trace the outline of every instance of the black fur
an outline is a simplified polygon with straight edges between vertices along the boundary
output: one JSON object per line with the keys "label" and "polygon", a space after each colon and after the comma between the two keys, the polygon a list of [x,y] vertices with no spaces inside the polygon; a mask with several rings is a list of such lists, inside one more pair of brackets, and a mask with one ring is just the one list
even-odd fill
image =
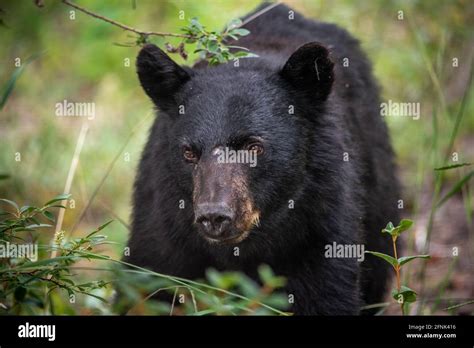
{"label": "black fur", "polygon": [[[232,62],[214,67],[199,64],[194,69],[180,68],[155,46],[146,46],[139,55],[137,65],[142,86],[161,111],[152,128],[141,162],[135,184],[132,234],[129,243],[131,254],[126,261],[164,273],[189,278],[203,277],[206,268],[213,267],[222,270],[242,270],[254,278],[259,264],[267,263],[278,273],[288,277],[287,292],[296,296],[293,311],[297,314],[341,315],[358,314],[361,305],[380,302],[385,292],[388,270],[384,263],[369,255],[362,264],[354,259],[332,259],[324,257],[324,246],[335,242],[343,244],[366,243],[366,249],[389,253],[389,240],[379,232],[389,220],[398,223],[397,200],[399,196],[392,151],[385,125],[379,113],[379,92],[371,72],[371,68],[357,41],[344,30],[334,25],[306,19],[296,12],[294,20],[289,20],[289,8],[280,5],[247,24],[251,34],[236,43],[257,54],[259,58],[241,59],[237,68]],[[211,245],[195,232],[193,225],[192,178],[193,167],[183,161],[180,147],[183,141],[191,142],[204,153],[217,144],[226,143],[236,134],[253,134],[265,139],[266,151],[251,172],[249,183],[254,202],[261,212],[260,225],[239,245],[240,257],[233,256],[233,246]],[[185,105],[185,115],[178,115],[178,105]],[[185,201],[186,209],[178,209],[180,199]],[[295,202],[294,210],[288,208],[289,199]],[[349,58],[349,67],[343,67],[344,57]],[[294,114],[289,114],[289,105],[294,106]],[[349,156],[349,161],[343,161],[345,151]]]}

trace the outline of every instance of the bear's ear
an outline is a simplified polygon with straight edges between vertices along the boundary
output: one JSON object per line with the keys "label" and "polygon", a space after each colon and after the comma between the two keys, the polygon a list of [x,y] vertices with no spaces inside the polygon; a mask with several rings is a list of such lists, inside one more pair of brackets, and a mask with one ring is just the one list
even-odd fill
{"label": "bear's ear", "polygon": [[322,101],[326,100],[330,92],[334,78],[334,74],[333,70],[334,64],[329,57],[329,52],[325,47],[320,44],[315,42],[311,42],[304,45],[299,48],[293,53],[284,66],[279,74],[297,88],[307,91]]}
{"label": "bear's ear", "polygon": [[152,44],[147,44],[141,50],[138,55],[136,63],[137,71],[140,82],[145,92],[159,108],[164,109],[171,107],[175,104],[175,94],[190,78],[189,73],[177,64],[166,54],[159,48]]}

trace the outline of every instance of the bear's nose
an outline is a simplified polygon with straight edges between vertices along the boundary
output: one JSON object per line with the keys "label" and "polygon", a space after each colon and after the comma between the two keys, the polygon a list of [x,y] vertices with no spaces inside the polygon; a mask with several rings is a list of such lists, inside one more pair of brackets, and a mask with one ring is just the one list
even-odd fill
{"label": "bear's nose", "polygon": [[225,237],[229,230],[233,219],[233,215],[231,209],[225,205],[221,204],[208,204],[204,203],[199,205],[198,206],[195,213],[196,215],[196,222],[203,230],[205,234],[212,238],[220,238]]}

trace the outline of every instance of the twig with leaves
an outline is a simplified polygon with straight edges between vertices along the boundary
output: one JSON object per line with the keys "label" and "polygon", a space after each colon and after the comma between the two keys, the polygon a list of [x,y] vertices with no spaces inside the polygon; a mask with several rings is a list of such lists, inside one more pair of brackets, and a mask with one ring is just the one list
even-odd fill
{"label": "twig with leaves", "polygon": [[399,236],[413,225],[413,221],[406,219],[402,219],[398,226],[395,227],[392,222],[389,222],[386,227],[382,231],[382,233],[388,233],[391,237],[394,257],[386,254],[374,251],[366,251],[366,252],[382,259],[389,263],[393,268],[395,272],[397,284],[397,288],[392,290],[392,297],[400,304],[402,315],[405,315],[408,311],[409,304],[415,302],[417,293],[407,286],[401,285],[401,269],[403,265],[415,259],[423,258],[424,259],[430,258],[430,255],[421,255],[398,257],[396,242]]}
{"label": "twig with leaves", "polygon": [[189,57],[184,45],[191,44],[196,44],[196,48],[193,53],[199,53],[200,58],[208,61],[210,65],[214,65],[242,58],[258,57],[244,47],[228,45],[226,43],[232,39],[237,40],[241,37],[249,34],[251,32],[241,27],[272,9],[280,4],[280,2],[274,3],[257,12],[243,22],[239,19],[232,19],[222,31],[209,31],[201,24],[197,18],[192,18],[189,25],[181,28],[182,33],[178,33],[147,31],[135,28],[91,11],[68,0],[61,0],[64,4],[92,17],[106,22],[119,28],[137,35],[133,43],[119,44],[121,46],[134,46],[146,44],[151,36],[180,38],[183,40],[177,45],[173,45],[168,42],[165,45],[165,49],[171,53],[177,53],[185,60]]}

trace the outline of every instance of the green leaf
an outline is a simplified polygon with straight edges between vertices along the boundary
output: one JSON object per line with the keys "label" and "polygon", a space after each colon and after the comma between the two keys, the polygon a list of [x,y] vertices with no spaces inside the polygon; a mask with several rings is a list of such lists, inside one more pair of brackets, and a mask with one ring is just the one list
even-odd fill
{"label": "green leaf", "polygon": [[52,227],[52,225],[48,224],[32,224],[25,227],[28,230],[33,230],[37,228],[41,228]]}
{"label": "green leaf", "polygon": [[25,296],[26,296],[27,290],[25,287],[21,286],[20,286],[16,288],[14,293],[14,297],[16,301],[21,302],[24,300]]}
{"label": "green leaf", "polygon": [[103,229],[113,222],[115,220],[111,220],[98,227],[97,231],[99,231]]}
{"label": "green leaf", "polygon": [[397,289],[393,289],[392,292],[392,296],[395,300],[399,301],[401,297],[403,303],[411,303],[416,301],[416,299],[417,293],[413,290],[408,287],[402,285],[399,293]]}
{"label": "green leaf", "polygon": [[249,52],[241,51],[236,53],[233,55],[238,55],[237,59],[238,58],[256,58],[260,57],[256,54]]}
{"label": "green leaf", "polygon": [[197,31],[198,32],[202,32],[204,31],[204,27],[202,25],[199,21],[198,18],[194,17],[195,18],[192,18],[190,22],[191,22],[191,27],[190,25],[191,30]]}
{"label": "green leaf", "polygon": [[448,170],[465,166],[470,166],[474,164],[474,163],[470,163],[466,162],[464,163],[456,164],[440,167],[433,169],[436,171],[441,171]]}
{"label": "green leaf", "polygon": [[85,238],[85,239],[89,238],[106,227],[115,220],[111,220],[109,221],[104,224],[100,226],[95,230],[88,234]]}
{"label": "green leaf", "polygon": [[396,227],[398,235],[399,235],[403,232],[407,230],[413,225],[413,221],[408,219],[402,219],[397,227]]}
{"label": "green leaf", "polygon": [[20,208],[20,212],[21,214],[28,213],[29,213],[35,210],[36,208],[37,207],[28,206],[24,206]]}
{"label": "green leaf", "polygon": [[48,208],[60,208],[67,209],[67,207],[62,205],[49,205]]}
{"label": "green leaf", "polygon": [[398,226],[394,227],[393,223],[389,222],[386,227],[382,230],[382,233],[387,233],[391,235],[393,237],[397,237],[402,233],[407,230],[413,225],[413,221],[408,219],[402,219],[399,224]]}
{"label": "green leaf", "polygon": [[207,37],[207,40],[214,41],[218,41],[220,37],[221,36],[219,36],[215,33],[211,33],[213,34],[209,34]]}
{"label": "green leaf", "polygon": [[281,310],[285,310],[288,309],[289,305],[288,298],[287,296],[283,294],[275,293],[276,294],[271,294],[269,297],[265,298],[262,302],[270,306]]}
{"label": "green leaf", "polygon": [[25,231],[27,232],[31,232],[31,229],[25,228],[27,227],[23,227],[19,226],[21,227],[16,227],[12,229],[12,232],[21,232]]}
{"label": "green leaf", "polygon": [[108,301],[104,298],[94,294],[85,292],[83,291],[78,291],[78,292],[83,294],[86,295],[90,296],[99,300],[103,302],[104,303],[108,303]]}
{"label": "green leaf", "polygon": [[226,63],[227,61],[223,55],[224,54],[217,53],[215,56],[216,60],[217,58],[218,63]]}
{"label": "green leaf", "polygon": [[262,280],[264,284],[270,284],[275,276],[270,266],[266,265],[261,265],[260,267],[259,265],[258,271],[260,279]]}
{"label": "green leaf", "polygon": [[423,259],[427,259],[431,257],[430,255],[415,255],[417,256],[412,256],[400,257],[398,260],[398,264],[399,262],[400,266],[405,264],[415,259],[419,259],[419,258]]}
{"label": "green leaf", "polygon": [[227,28],[228,32],[230,30],[236,30],[234,29],[242,25],[242,20],[238,18],[234,19],[233,19],[228,23]]}
{"label": "green leaf", "polygon": [[75,256],[60,256],[58,257],[52,258],[34,262],[27,262],[17,267],[17,271],[18,269],[31,268],[37,268],[39,267],[61,262],[62,261],[71,260],[75,260],[79,257]]}
{"label": "green leaf", "polygon": [[383,253],[371,251],[365,251],[365,253],[371,254],[378,257],[383,259],[389,263],[394,267],[398,265],[398,260],[393,257],[389,255]]}
{"label": "green leaf", "polygon": [[206,272],[206,277],[211,284],[212,285],[216,287],[222,288],[223,287],[223,283],[221,280],[221,276],[219,272],[212,268],[209,268]]}
{"label": "green leaf", "polygon": [[235,49],[239,49],[241,50],[248,51],[250,50],[244,47],[232,45],[227,45],[226,47],[230,49],[230,48]]}
{"label": "green leaf", "polygon": [[3,91],[2,95],[0,95],[0,110],[2,110],[6,103],[14,88],[17,81],[21,75],[24,69],[33,61],[39,57],[42,53],[40,53],[32,56],[25,61],[21,66],[16,68],[11,77],[4,88]]}
{"label": "green leaf", "polygon": [[47,211],[43,211],[43,213],[42,213],[46,218],[52,222],[55,222],[55,218],[53,214],[51,212]]}
{"label": "green leaf", "polygon": [[6,174],[0,174],[0,180],[5,180],[11,177],[9,176],[11,175]]}
{"label": "green leaf", "polygon": [[246,29],[242,28],[237,28],[239,29],[233,29],[231,32],[232,35],[245,36],[251,33],[250,32],[250,31]]}
{"label": "green leaf", "polygon": [[220,278],[219,279],[220,285],[219,287],[223,289],[229,289],[235,286],[240,282],[241,278],[239,273],[237,272],[226,272],[220,274]]}
{"label": "green leaf", "polygon": [[0,97],[0,110],[2,110],[13,90],[17,81],[21,75],[24,69],[25,65],[19,66],[21,67],[16,68],[11,77],[4,88],[2,95]]}
{"label": "green leaf", "polygon": [[97,255],[89,253],[81,255],[78,255],[82,258],[91,259],[106,260],[110,259],[110,256],[106,255]]}
{"label": "green leaf", "polygon": [[186,38],[184,41],[185,44],[194,44],[196,42],[196,38],[192,37],[194,38]]}
{"label": "green leaf", "polygon": [[394,230],[394,226],[392,222],[389,222],[383,230],[382,228],[382,233],[387,233],[392,235],[392,231]]}
{"label": "green leaf", "polygon": [[17,211],[21,210],[20,209],[18,205],[13,201],[6,199],[0,199],[0,201],[2,201],[9,204],[9,205],[13,206],[16,210]]}
{"label": "green leaf", "polygon": [[260,289],[258,285],[251,279],[243,274],[239,287],[243,294],[245,296],[249,298],[255,298],[259,295]]}
{"label": "green leaf", "polygon": [[66,200],[70,198],[71,196],[71,194],[63,194],[65,193],[58,195],[54,198],[46,203],[45,202],[45,206],[48,206],[56,202]]}
{"label": "green leaf", "polygon": [[206,46],[208,51],[212,53],[216,53],[219,47],[218,42],[214,40],[209,40]]}
{"label": "green leaf", "polygon": [[474,171],[471,171],[453,186],[451,190],[438,202],[437,207],[438,208],[443,204],[450,198],[462,189],[462,188],[474,175]]}
{"label": "green leaf", "polygon": [[73,282],[71,279],[67,278],[61,278],[61,281],[65,283],[67,283],[73,286],[75,286],[74,280]]}

